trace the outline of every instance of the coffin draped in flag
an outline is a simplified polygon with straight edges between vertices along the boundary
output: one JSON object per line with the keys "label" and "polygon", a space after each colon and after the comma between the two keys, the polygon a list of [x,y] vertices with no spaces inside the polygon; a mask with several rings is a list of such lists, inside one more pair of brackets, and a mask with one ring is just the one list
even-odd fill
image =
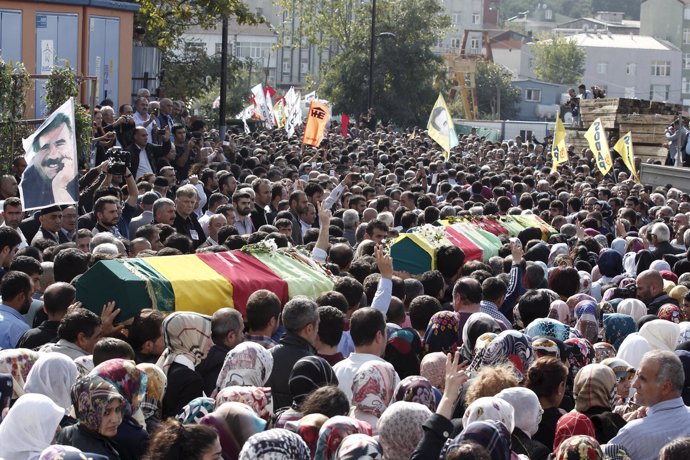
{"label": "coffin draped in flag", "polygon": [[260,289],[266,289],[278,295],[282,303],[297,295],[304,295],[314,298],[333,288],[333,282],[327,273],[316,263],[294,251],[277,250],[248,252],[234,251],[177,256],[123,259],[100,261],[77,280],[77,299],[87,308],[99,314],[106,302],[114,301],[121,311],[116,321],[124,321],[137,315],[142,309],[149,308],[165,312],[190,311],[211,315],[220,308],[233,307],[245,315],[247,299],[254,292]]}

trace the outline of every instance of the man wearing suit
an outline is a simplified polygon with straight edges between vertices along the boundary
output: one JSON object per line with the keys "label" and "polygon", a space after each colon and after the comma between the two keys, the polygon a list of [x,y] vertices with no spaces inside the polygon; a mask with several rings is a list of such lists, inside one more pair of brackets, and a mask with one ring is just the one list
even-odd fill
{"label": "man wearing suit", "polygon": [[[134,143],[128,149],[130,156],[130,169],[137,179],[147,173],[152,173],[157,174],[161,166],[165,164],[167,160],[174,159],[175,152],[169,139],[169,133],[165,135],[163,143],[159,145],[148,143],[148,134],[145,127],[136,127],[134,137]],[[165,131],[168,131],[166,126]]]}
{"label": "man wearing suit", "polygon": [[303,239],[299,215],[306,213],[309,203],[305,192],[298,190],[291,193],[289,197],[289,211],[292,216],[292,240],[295,245],[303,245]]}
{"label": "man wearing suit", "polygon": [[142,198],[141,207],[143,210],[142,214],[132,219],[129,225],[129,234],[131,239],[136,234],[136,230],[142,226],[153,222],[153,204],[159,197],[157,193],[153,192],[146,192]]}

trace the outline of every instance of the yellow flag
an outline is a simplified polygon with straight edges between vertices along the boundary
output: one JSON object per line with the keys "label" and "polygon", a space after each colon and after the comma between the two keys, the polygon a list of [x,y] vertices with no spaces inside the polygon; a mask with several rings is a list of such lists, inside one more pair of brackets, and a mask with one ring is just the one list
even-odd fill
{"label": "yellow flag", "polygon": [[433,108],[428,121],[427,128],[429,136],[444,150],[446,159],[448,158],[450,150],[459,144],[450,112],[441,93],[439,96]]}
{"label": "yellow flag", "polygon": [[416,128],[414,128],[412,133],[408,136],[408,139],[411,140],[415,138],[416,136]]}
{"label": "yellow flag", "polygon": [[631,172],[631,173],[636,183],[641,183],[640,179],[635,167],[635,160],[633,148],[633,144],[631,132],[630,131],[618,140],[614,147],[614,148],[620,155],[624,163]]}
{"label": "yellow flag", "polygon": [[556,120],[555,132],[552,145],[552,170],[556,170],[557,166],[568,161],[568,154],[565,141],[566,137],[566,132],[562,121],[559,115],[557,115]]}
{"label": "yellow flag", "polygon": [[592,124],[584,135],[594,155],[595,161],[597,166],[604,176],[612,169],[612,161],[608,145],[608,141],[603,127],[600,118],[597,118]]}

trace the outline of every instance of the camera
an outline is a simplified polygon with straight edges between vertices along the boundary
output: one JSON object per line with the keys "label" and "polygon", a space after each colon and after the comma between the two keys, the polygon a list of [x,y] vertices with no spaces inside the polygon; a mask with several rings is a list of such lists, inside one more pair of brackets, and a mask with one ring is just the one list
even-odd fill
{"label": "camera", "polygon": [[129,152],[124,150],[120,147],[111,147],[106,153],[106,158],[111,162],[107,173],[114,175],[125,175],[130,162],[129,156]]}
{"label": "camera", "polygon": [[192,139],[199,141],[201,141],[203,138],[203,133],[200,131],[196,131],[192,132]]}

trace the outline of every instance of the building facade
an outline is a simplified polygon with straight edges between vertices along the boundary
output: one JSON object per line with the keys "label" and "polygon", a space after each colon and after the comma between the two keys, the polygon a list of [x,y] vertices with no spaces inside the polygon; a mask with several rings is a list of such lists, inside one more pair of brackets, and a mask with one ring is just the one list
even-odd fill
{"label": "building facade", "polygon": [[487,8],[485,4],[486,0],[444,0],[442,3],[446,14],[451,18],[451,28],[445,37],[438,42],[434,51],[440,54],[447,53],[461,53],[461,49],[465,32],[468,31],[468,34],[464,50],[465,54],[483,54],[482,32],[485,26],[484,19]]}
{"label": "building facade", "polygon": [[511,83],[513,87],[520,89],[521,93],[521,98],[518,104],[518,110],[517,119],[527,121],[554,121],[561,103],[562,94],[567,91],[567,86],[542,81],[530,78],[516,78]]}

